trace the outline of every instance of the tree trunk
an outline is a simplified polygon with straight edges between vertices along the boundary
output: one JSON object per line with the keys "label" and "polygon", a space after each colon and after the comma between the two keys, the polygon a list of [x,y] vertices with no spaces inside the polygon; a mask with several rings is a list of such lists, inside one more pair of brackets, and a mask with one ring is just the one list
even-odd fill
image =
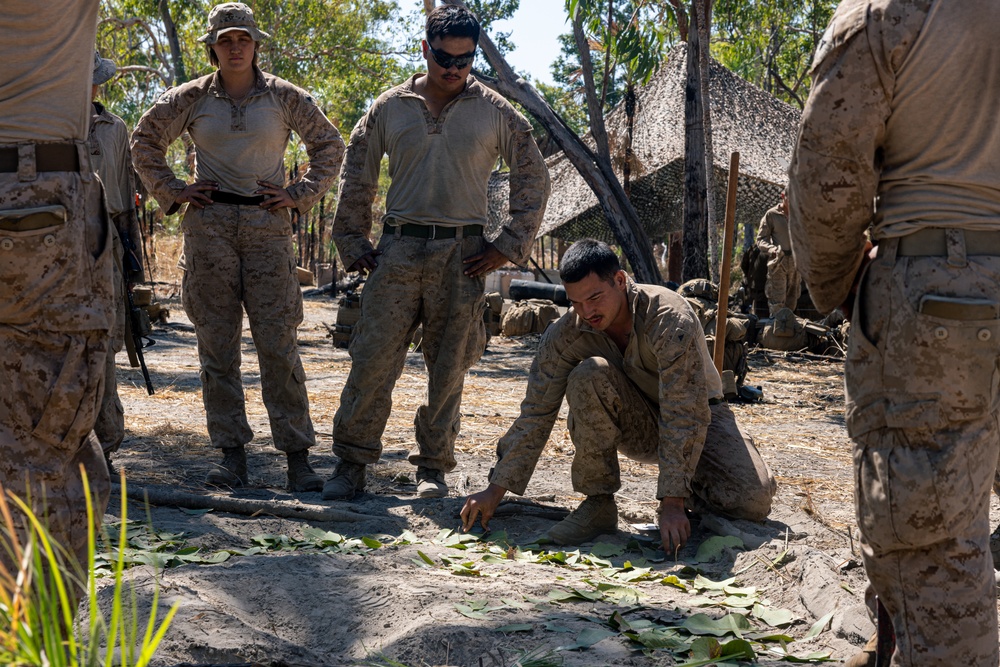
{"label": "tree trunk", "polygon": [[171,17],[168,5],[168,0],[159,0],[159,7],[172,57],[174,74],[173,85],[178,85],[187,81],[188,79],[184,65],[178,36],[174,22]]}
{"label": "tree trunk", "polygon": [[603,97],[598,98],[593,73],[593,66],[590,51],[589,41],[584,32],[582,24],[583,11],[578,11],[576,16],[573,20],[573,31],[574,39],[578,49],[590,124],[590,132],[595,142],[598,155],[603,159],[610,161],[610,149],[603,114]]}
{"label": "tree trunk", "polygon": [[[483,32],[479,43],[484,55],[499,77],[494,81],[477,74],[478,78],[508,98],[519,103],[545,127],[597,196],[613,233],[635,275],[636,280],[642,283],[661,284],[661,279],[647,234],[641,225],[638,215],[626,196],[609,160],[602,159],[581,140],[552,109],[531,85],[516,75],[488,36]],[[446,0],[448,4],[465,6],[461,0]]]}
{"label": "tree trunk", "polygon": [[699,41],[700,41],[699,56],[701,97],[703,105],[706,171],[706,210],[709,250],[711,259],[710,266],[712,282],[718,284],[720,280],[720,268],[722,264],[719,251],[719,241],[724,228],[724,221],[719,219],[716,212],[714,155],[712,131],[710,87],[710,52],[712,0],[700,0]]}
{"label": "tree trunk", "polygon": [[707,259],[707,196],[705,155],[704,116],[701,92],[702,88],[699,62],[700,36],[699,24],[702,19],[699,10],[692,11],[687,54],[687,80],[685,92],[685,162],[683,236],[684,252],[682,276],[685,282],[697,278],[709,278],[709,269]]}

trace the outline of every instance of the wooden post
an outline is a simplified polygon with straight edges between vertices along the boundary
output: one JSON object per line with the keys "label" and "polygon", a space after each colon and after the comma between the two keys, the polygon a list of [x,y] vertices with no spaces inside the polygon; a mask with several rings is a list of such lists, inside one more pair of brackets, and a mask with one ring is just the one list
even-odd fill
{"label": "wooden post", "polygon": [[714,352],[714,361],[716,367],[721,377],[723,370],[729,285],[733,246],[733,237],[739,165],[739,152],[733,152],[731,156],[725,219],[723,257],[718,296],[718,306],[716,318],[716,336]]}

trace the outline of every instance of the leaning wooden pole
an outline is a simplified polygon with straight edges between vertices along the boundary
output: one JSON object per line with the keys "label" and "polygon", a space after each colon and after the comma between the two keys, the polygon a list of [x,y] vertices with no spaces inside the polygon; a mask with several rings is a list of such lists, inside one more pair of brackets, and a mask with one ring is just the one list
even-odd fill
{"label": "leaning wooden pole", "polygon": [[726,331],[731,264],[734,239],[734,230],[739,161],[739,152],[733,152],[731,156],[726,207],[723,250],[722,264],[718,294],[718,304],[716,320],[716,335],[714,353],[714,359],[716,367],[720,375],[723,371]]}

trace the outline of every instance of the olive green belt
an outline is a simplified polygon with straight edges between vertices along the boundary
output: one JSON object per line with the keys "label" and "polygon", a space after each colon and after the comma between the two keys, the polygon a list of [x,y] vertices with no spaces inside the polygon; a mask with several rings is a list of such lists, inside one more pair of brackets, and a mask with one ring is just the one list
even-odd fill
{"label": "olive green belt", "polygon": [[[948,251],[946,236],[947,228],[927,228],[899,238],[896,256],[948,256]],[[965,255],[1000,255],[1000,231],[958,230],[964,233]]]}

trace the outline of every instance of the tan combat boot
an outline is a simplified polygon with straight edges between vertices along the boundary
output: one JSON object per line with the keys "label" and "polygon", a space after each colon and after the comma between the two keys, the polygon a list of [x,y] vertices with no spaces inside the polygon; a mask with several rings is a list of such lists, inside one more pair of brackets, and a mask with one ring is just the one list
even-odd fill
{"label": "tan combat boot", "polygon": [[613,494],[588,496],[579,506],[564,519],[551,528],[547,534],[554,543],[565,545],[576,545],[589,541],[602,534],[613,534],[617,532],[618,515],[615,500]]}
{"label": "tan combat boot", "polygon": [[324,485],[321,477],[315,473],[308,460],[308,450],[301,450],[287,453],[287,464],[288,490],[295,492],[310,492],[321,491]]}
{"label": "tan combat boot", "polygon": [[417,483],[417,493],[420,498],[439,498],[448,496],[449,489],[445,480],[445,472],[432,469],[426,467],[418,466],[416,475]]}
{"label": "tan combat boot", "polygon": [[236,447],[223,448],[223,461],[217,465],[207,474],[206,481],[208,485],[220,487],[241,488],[248,483],[247,461],[245,447],[241,445]]}
{"label": "tan combat boot", "polygon": [[366,482],[366,465],[340,460],[337,464],[333,476],[322,486],[322,500],[351,500],[356,493],[364,490]]}
{"label": "tan combat boot", "polygon": [[860,652],[856,654],[843,663],[845,667],[875,667],[877,663],[877,650],[878,636],[876,631],[868,641]]}

